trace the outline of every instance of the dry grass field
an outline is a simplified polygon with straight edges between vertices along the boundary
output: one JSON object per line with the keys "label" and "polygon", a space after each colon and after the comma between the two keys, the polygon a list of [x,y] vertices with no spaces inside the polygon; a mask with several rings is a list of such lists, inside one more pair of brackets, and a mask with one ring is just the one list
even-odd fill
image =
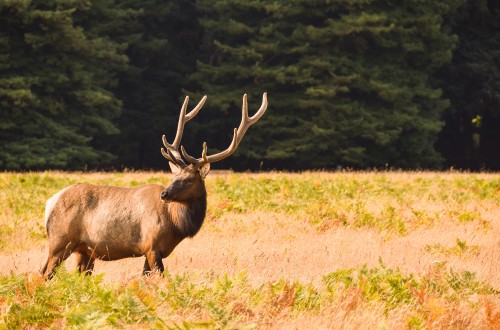
{"label": "dry grass field", "polygon": [[146,172],[104,173],[0,173],[0,328],[162,328],[359,329],[500,329],[500,174],[413,172],[326,172],[242,174],[213,172],[207,177],[208,214],[200,233],[192,239],[185,239],[164,262],[167,270],[164,277],[141,277],[143,258],[96,263],[96,276],[81,276],[74,272],[74,260],[70,258],[51,282],[43,282],[37,273],[45,260],[47,239],[43,225],[43,212],[46,199],[63,187],[78,182],[131,186],[147,183],[168,184],[171,174]]}

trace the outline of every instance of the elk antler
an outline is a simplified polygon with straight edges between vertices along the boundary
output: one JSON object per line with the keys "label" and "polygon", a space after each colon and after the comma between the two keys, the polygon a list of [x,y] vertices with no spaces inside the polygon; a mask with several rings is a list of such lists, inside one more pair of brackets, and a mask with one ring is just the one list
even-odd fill
{"label": "elk antler", "polygon": [[189,101],[189,97],[187,95],[183,104],[181,110],[178,123],[177,132],[173,143],[169,144],[166,139],[165,135],[162,136],[162,140],[166,150],[163,148],[161,148],[161,152],[164,157],[168,160],[178,165],[185,167],[186,165],[181,156],[179,152],[179,148],[183,133],[185,123],[195,117],[204,104],[208,96],[205,96],[201,99],[196,107],[187,114],[186,113],[187,106]]}
{"label": "elk antler", "polygon": [[248,128],[260,119],[265,112],[268,104],[267,99],[267,93],[263,94],[262,104],[259,110],[251,117],[248,116],[248,108],[247,95],[244,93],[242,108],[242,119],[238,129],[234,128],[234,133],[232,141],[229,147],[225,150],[216,154],[208,156],[207,153],[207,145],[204,141],[203,148],[202,157],[197,159],[187,154],[183,146],[181,146],[181,152],[185,159],[196,167],[200,167],[207,163],[211,163],[219,161],[228,157],[235,152]]}

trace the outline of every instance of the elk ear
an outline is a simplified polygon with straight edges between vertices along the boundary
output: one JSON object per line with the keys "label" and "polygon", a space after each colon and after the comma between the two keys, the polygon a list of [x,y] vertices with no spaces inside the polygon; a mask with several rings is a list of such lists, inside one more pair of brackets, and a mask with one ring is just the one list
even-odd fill
{"label": "elk ear", "polygon": [[181,168],[177,165],[169,161],[169,163],[168,161],[171,170],[174,175],[178,175],[181,171]]}
{"label": "elk ear", "polygon": [[210,163],[207,163],[205,164],[199,169],[201,177],[204,179],[205,179],[208,174],[210,170]]}

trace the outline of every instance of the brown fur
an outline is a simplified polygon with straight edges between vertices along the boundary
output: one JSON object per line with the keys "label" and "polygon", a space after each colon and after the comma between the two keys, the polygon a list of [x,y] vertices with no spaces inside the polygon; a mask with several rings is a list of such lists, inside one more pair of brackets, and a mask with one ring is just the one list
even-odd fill
{"label": "brown fur", "polygon": [[134,188],[129,188],[84,184],[77,184],[64,189],[47,201],[46,212],[46,226],[49,239],[49,255],[42,272],[46,278],[52,277],[56,266],[73,253],[77,254],[78,267],[81,272],[91,273],[96,258],[104,260],[115,260],[129,257],[146,256],[144,271],[145,275],[153,270],[164,271],[162,259],[167,257],[184,238],[193,236],[200,230],[206,211],[206,192],[202,175],[190,166],[178,172],[172,184],[166,188],[159,185],[149,184]]}

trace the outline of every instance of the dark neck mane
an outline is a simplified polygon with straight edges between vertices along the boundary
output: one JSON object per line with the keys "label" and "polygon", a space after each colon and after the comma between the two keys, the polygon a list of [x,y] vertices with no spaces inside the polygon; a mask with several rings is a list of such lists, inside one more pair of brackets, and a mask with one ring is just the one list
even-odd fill
{"label": "dark neck mane", "polygon": [[204,189],[202,195],[198,198],[184,202],[173,202],[169,203],[169,210],[175,229],[182,238],[187,237],[194,237],[200,229],[203,223],[206,214],[207,200],[206,192]]}

